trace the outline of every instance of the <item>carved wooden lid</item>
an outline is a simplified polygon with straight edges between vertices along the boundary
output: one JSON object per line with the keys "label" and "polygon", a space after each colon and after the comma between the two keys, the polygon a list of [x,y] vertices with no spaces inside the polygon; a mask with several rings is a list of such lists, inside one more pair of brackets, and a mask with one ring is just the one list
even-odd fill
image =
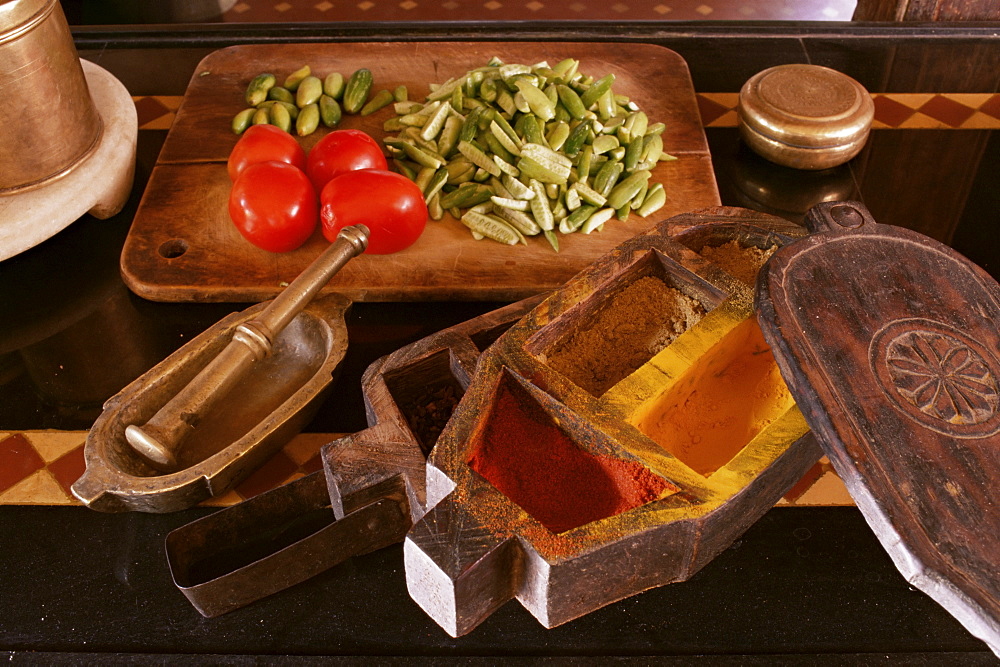
{"label": "carved wooden lid", "polygon": [[804,416],[877,536],[909,582],[931,596],[1000,655],[1000,498],[1000,331],[1000,287],[990,275],[948,247],[910,230],[875,223],[863,205],[838,201],[814,207],[806,220],[814,233],[776,252],[758,280],[756,300],[761,329]]}
{"label": "carved wooden lid", "polygon": [[856,155],[867,139],[874,114],[874,105],[868,92],[853,78],[826,67],[802,64],[790,64],[770,68],[751,77],[742,87],[739,98],[738,113],[742,137],[753,149],[768,159],[787,166],[808,169],[821,169],[841,164]]}

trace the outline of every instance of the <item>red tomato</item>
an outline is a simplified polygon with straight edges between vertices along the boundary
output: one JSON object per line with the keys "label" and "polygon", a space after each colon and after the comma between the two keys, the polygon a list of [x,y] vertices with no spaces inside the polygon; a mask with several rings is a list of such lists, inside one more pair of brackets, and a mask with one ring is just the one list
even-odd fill
{"label": "red tomato", "polygon": [[285,252],[298,248],[310,237],[316,228],[318,217],[318,204],[316,194],[311,182],[302,170],[285,163],[272,161],[250,165],[242,171],[233,186],[229,201],[229,214],[241,234],[250,242],[260,248],[273,252]]}
{"label": "red tomato", "polygon": [[383,170],[367,169],[347,172],[331,180],[323,189],[320,199],[320,216],[323,235],[332,242],[342,228],[357,224],[364,224],[370,229],[370,237],[366,252],[377,254],[393,253],[406,248],[413,244],[424,230],[428,214],[422,191],[416,184],[400,174]]}
{"label": "red tomato", "polygon": [[260,124],[248,127],[235,146],[228,159],[228,171],[230,179],[234,182],[240,173],[249,165],[269,161],[285,162],[305,171],[307,162],[306,152],[292,135],[273,125]]}
{"label": "red tomato", "polygon": [[372,138],[362,131],[350,129],[333,130],[322,138],[309,152],[306,170],[318,192],[322,192],[323,187],[333,178],[345,172],[363,169],[375,169],[384,170],[388,168],[386,159],[379,144]]}

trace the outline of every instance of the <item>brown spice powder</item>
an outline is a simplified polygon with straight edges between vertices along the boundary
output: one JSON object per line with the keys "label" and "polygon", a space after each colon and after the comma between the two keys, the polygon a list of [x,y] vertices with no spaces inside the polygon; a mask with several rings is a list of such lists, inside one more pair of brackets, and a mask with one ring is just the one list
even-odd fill
{"label": "brown spice powder", "polygon": [[599,396],[640,367],[680,335],[693,326],[705,315],[705,309],[700,303],[653,276],[645,276],[630,284],[615,295],[588,326],[582,326],[557,344],[547,353],[548,365],[594,395]]}
{"label": "brown spice powder", "polygon": [[754,246],[742,246],[735,239],[719,246],[704,246],[699,254],[711,261],[742,282],[751,286],[755,284],[757,275],[762,267],[778,248],[777,244],[767,249],[761,249]]}

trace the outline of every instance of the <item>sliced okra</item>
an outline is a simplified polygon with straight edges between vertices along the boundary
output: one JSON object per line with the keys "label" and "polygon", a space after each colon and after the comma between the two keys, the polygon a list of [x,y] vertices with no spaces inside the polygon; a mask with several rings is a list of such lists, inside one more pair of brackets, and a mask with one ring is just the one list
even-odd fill
{"label": "sliced okra", "polygon": [[414,165],[404,160],[393,158],[392,162],[397,171],[411,180],[415,180],[417,176],[418,172]]}
{"label": "sliced okra", "polygon": [[520,176],[520,170],[510,162],[508,162],[498,155],[493,155],[492,158],[494,162],[501,171],[503,175],[507,175],[515,178]]}
{"label": "sliced okra", "polygon": [[544,144],[545,140],[542,126],[537,117],[532,114],[526,114],[521,116],[519,120],[521,137],[523,135],[523,143],[529,143]]}
{"label": "sliced okra", "polygon": [[635,138],[643,137],[646,133],[648,125],[648,117],[643,111],[636,111],[628,115],[623,125],[623,129],[627,134],[629,142]]}
{"label": "sliced okra", "polygon": [[567,122],[561,121],[557,121],[546,138],[547,146],[555,151],[563,150],[570,133],[570,128]]}
{"label": "sliced okra", "polygon": [[577,164],[577,181],[584,183],[588,180],[590,175],[593,155],[593,148],[590,144],[584,146],[580,152]]}
{"label": "sliced okra", "polygon": [[460,156],[446,163],[445,167],[448,173],[447,185],[458,185],[471,180],[476,170],[476,166],[462,156]]}
{"label": "sliced okra", "polygon": [[594,178],[593,189],[601,195],[606,197],[614,186],[623,170],[623,167],[620,162],[609,160],[601,166]]}
{"label": "sliced okra", "polygon": [[561,102],[571,117],[577,120],[582,120],[585,116],[587,109],[580,97],[572,88],[565,84],[561,84],[556,86],[557,93]]}
{"label": "sliced okra", "polygon": [[554,230],[543,230],[543,234],[546,239],[555,252],[559,252],[559,242],[558,237]]}
{"label": "sliced okra", "polygon": [[645,200],[649,187],[649,180],[647,179],[643,184],[639,191],[628,203],[629,208],[632,210],[637,210]]}
{"label": "sliced okra", "polygon": [[480,149],[468,141],[460,141],[457,147],[460,153],[466,157],[471,162],[480,168],[495,176],[499,177],[502,172],[495,162]]}
{"label": "sliced okra", "polygon": [[442,196],[441,203],[444,208],[449,209],[454,207],[459,208],[470,208],[481,203],[488,202],[493,193],[488,186],[470,181],[461,185],[455,190]]}
{"label": "sliced okra", "polygon": [[412,179],[425,195],[426,197],[426,191],[431,179],[436,172],[436,169],[429,167],[421,167],[418,171],[416,177]]}
{"label": "sliced okra", "polygon": [[598,98],[597,103],[597,113],[599,118],[604,119],[608,119],[612,117],[617,113],[618,109],[614,102],[614,98],[610,90]]}
{"label": "sliced okra", "polygon": [[617,136],[611,135],[600,135],[593,140],[592,145],[594,154],[601,155],[619,147],[620,146],[620,142]]}
{"label": "sliced okra", "polygon": [[[513,163],[516,156],[508,150],[506,146],[498,139],[496,133],[490,132],[483,132],[480,138],[487,152],[486,153],[487,156],[491,155],[495,158],[498,157],[507,162]],[[498,133],[503,136],[502,130]],[[495,127],[495,123],[491,126]]]}
{"label": "sliced okra", "polygon": [[555,106],[548,96],[540,89],[529,80],[522,78],[515,82],[518,92],[524,97],[528,108],[522,110],[526,112],[530,112],[537,116],[540,120],[545,121],[551,120],[555,114]]}
{"label": "sliced okra", "polygon": [[588,119],[583,119],[572,128],[562,146],[562,151],[567,155],[572,157],[577,155],[589,137],[591,132],[591,121]]}
{"label": "sliced okra", "polygon": [[658,161],[663,152],[663,148],[662,135],[653,133],[655,134],[646,134],[642,139],[642,147],[640,159],[643,163],[654,163]]}
{"label": "sliced okra", "polygon": [[607,197],[607,205],[614,209],[618,209],[624,205],[627,205],[638,193],[648,181],[651,176],[649,171],[643,170],[632,173],[616,184]]}
{"label": "sliced okra", "polygon": [[644,138],[640,136],[632,139],[627,145],[625,154],[623,160],[625,171],[630,172],[636,170],[642,156],[645,143]]}
{"label": "sliced okra", "polygon": [[444,214],[444,210],[440,203],[440,193],[436,193],[427,201],[428,213],[432,220],[438,221],[442,219]]}
{"label": "sliced okra", "polygon": [[579,228],[581,233],[588,234],[595,230],[599,229],[615,214],[614,210],[607,208],[602,208],[591,215]]}
{"label": "sliced okra", "polygon": [[[519,139],[513,139],[495,119],[490,122],[490,133],[503,148],[503,150],[511,156],[519,156],[522,143]],[[504,156],[505,160],[512,161],[509,157]]]}
{"label": "sliced okra", "polygon": [[440,154],[446,158],[453,154],[456,149],[459,138],[463,120],[461,116],[449,114],[445,120],[444,125],[438,137],[438,149]]}
{"label": "sliced okra", "polygon": [[450,113],[450,106],[447,104],[440,104],[431,116],[427,118],[422,128],[420,136],[424,139],[428,141],[437,137],[441,131]]}
{"label": "sliced okra", "polygon": [[610,91],[615,78],[614,74],[609,73],[589,86],[580,97],[584,107],[588,109],[594,104],[603,96]]}
{"label": "sliced okra", "polygon": [[[526,143],[521,147],[521,157],[517,165],[522,172],[530,172],[529,176],[546,183],[567,183],[572,162],[569,158],[541,144]],[[528,168],[522,167],[522,163],[526,163]]]}
{"label": "sliced okra", "polygon": [[392,92],[383,88],[374,96],[363,105],[359,112],[361,116],[368,116],[393,103],[394,99]]}
{"label": "sliced okra", "polygon": [[646,217],[658,210],[665,205],[666,200],[665,187],[660,183],[655,183],[649,187],[645,198],[642,204],[637,211],[640,216]]}
{"label": "sliced okra", "polygon": [[578,72],[579,63],[578,59],[566,58],[552,67],[552,70],[564,81],[572,81]]}
{"label": "sliced okra", "polygon": [[522,200],[494,195],[490,198],[496,207],[519,211],[525,211],[529,210],[529,204],[528,200]]}
{"label": "sliced okra", "polygon": [[558,227],[560,232],[565,234],[569,234],[574,232],[582,226],[599,208],[591,204],[582,204],[581,206],[561,220]]}
{"label": "sliced okra", "polygon": [[494,207],[494,213],[507,222],[525,236],[533,236],[539,234],[542,230],[535,220],[530,216],[519,210],[503,207]]}
{"label": "sliced okra", "polygon": [[515,245],[519,243],[526,243],[523,235],[511,225],[499,217],[478,213],[474,211],[467,211],[460,219],[470,230],[483,236],[508,245]]}
{"label": "sliced okra", "polygon": [[535,196],[528,200],[531,211],[536,222],[542,230],[550,230],[554,228],[555,222],[549,202],[542,183],[539,180],[531,179],[528,184]]}
{"label": "sliced okra", "polygon": [[536,196],[534,191],[515,176],[508,174],[504,174],[501,178],[502,184],[513,197],[518,199],[529,200]]}
{"label": "sliced okra", "polygon": [[445,162],[442,158],[414,145],[413,143],[401,140],[386,140],[387,144],[400,149],[412,160],[422,166],[430,167],[435,169],[441,166]]}
{"label": "sliced okra", "polygon": [[590,187],[584,181],[578,181],[572,185],[570,189],[578,195],[583,202],[599,206],[603,206],[606,202],[606,197]]}

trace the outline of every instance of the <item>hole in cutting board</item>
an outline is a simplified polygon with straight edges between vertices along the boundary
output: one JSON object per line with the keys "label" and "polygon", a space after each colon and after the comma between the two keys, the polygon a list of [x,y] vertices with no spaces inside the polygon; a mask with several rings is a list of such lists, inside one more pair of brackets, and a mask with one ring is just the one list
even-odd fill
{"label": "hole in cutting board", "polygon": [[160,245],[158,251],[161,256],[167,259],[175,259],[183,255],[188,251],[189,247],[188,243],[183,239],[171,239]]}

